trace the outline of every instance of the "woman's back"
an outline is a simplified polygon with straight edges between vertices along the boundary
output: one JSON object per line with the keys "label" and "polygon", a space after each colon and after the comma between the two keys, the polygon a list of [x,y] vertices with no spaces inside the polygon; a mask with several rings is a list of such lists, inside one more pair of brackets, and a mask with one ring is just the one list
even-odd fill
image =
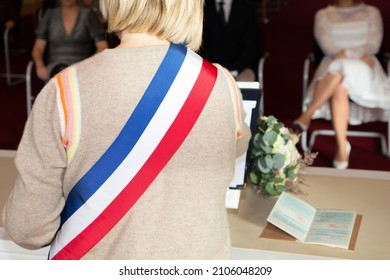
{"label": "woman's back", "polygon": [[[135,205],[119,222],[84,258],[105,259],[221,259],[229,257],[230,241],[225,205],[225,193],[233,175],[236,153],[241,153],[246,149],[250,134],[247,127],[242,139],[236,140],[236,122],[231,94],[225,75],[219,70],[215,86],[199,118],[184,142]],[[71,114],[78,119],[71,135],[79,134],[79,143],[74,153],[73,159],[66,169],[63,179],[63,192],[67,198],[71,189],[111,145],[125,124],[147,88],[168,49],[168,45],[157,45],[139,48],[109,49],[76,65],[74,69],[77,73],[79,96],[79,103],[73,103],[73,109],[78,108],[78,113]],[[54,123],[55,130],[61,131],[61,126],[57,116],[58,93],[53,79],[39,95],[33,115],[38,116],[45,113],[37,110],[44,110],[52,113],[45,122]],[[66,160],[60,155],[54,161],[57,166],[67,165]],[[58,201],[58,196],[47,200],[47,205],[42,205],[42,211],[54,201]],[[28,164],[21,154],[18,160],[19,165]],[[46,171],[45,177],[50,180],[55,178],[50,178],[51,174]],[[46,221],[29,221],[33,224],[39,224]],[[45,123],[41,123],[39,127],[46,127]],[[27,146],[36,144],[24,142]]]}

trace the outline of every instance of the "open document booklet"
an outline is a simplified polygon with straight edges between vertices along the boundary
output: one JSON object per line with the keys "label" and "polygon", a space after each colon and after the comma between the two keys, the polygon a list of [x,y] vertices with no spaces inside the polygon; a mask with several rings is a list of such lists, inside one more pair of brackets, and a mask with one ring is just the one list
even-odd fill
{"label": "open document booklet", "polygon": [[[352,211],[339,210],[317,209],[290,193],[283,192],[278,199],[267,219],[267,221],[277,227],[270,228],[270,224],[266,227],[261,237],[266,238],[271,238],[276,235],[276,239],[282,239],[283,234],[277,233],[278,228],[282,230],[298,240],[305,243],[317,244],[346,249],[353,250],[357,235],[358,227],[360,223],[361,216]],[[286,240],[292,240],[287,237]]]}

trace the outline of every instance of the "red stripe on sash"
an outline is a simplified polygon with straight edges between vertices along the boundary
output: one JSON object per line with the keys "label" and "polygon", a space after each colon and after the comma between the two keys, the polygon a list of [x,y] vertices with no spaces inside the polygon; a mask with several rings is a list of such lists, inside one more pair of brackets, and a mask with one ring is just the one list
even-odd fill
{"label": "red stripe on sash", "polygon": [[196,122],[203,109],[214,86],[217,75],[217,68],[203,59],[202,68],[192,90],[176,118],[159,144],[141,169],[118,196],[113,201],[99,216],[74,239],[70,242],[57,254],[52,259],[80,259],[104,237],[126,214],[142,195],[182,144]]}

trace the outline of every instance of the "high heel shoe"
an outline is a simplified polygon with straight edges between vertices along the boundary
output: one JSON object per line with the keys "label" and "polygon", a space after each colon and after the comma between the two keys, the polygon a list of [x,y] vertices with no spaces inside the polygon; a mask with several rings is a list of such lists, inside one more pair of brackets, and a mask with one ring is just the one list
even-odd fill
{"label": "high heel shoe", "polygon": [[349,158],[351,150],[351,146],[349,142],[347,140],[346,144],[346,148],[347,160],[345,161],[341,161],[333,160],[333,166],[337,169],[347,169],[349,164]]}
{"label": "high heel shoe", "polygon": [[307,131],[309,126],[309,125],[304,124],[304,123],[297,119],[293,122],[293,127],[296,132],[300,133],[304,131]]}

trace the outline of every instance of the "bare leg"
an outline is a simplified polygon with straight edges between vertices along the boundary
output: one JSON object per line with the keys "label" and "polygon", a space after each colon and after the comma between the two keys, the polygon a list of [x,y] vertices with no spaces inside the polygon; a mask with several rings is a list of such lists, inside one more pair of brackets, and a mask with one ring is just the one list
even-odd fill
{"label": "bare leg", "polygon": [[348,160],[346,147],[348,123],[350,107],[347,90],[341,85],[337,87],[333,96],[331,99],[332,121],[333,126],[336,134],[337,147],[337,151],[334,159],[339,162],[343,162]]}
{"label": "bare leg", "polygon": [[328,73],[322,80],[318,81],[313,98],[309,106],[305,112],[303,112],[297,120],[302,123],[306,126],[308,126],[315,111],[331,98],[335,93],[336,88],[342,83],[343,76],[339,74],[332,74]]}

